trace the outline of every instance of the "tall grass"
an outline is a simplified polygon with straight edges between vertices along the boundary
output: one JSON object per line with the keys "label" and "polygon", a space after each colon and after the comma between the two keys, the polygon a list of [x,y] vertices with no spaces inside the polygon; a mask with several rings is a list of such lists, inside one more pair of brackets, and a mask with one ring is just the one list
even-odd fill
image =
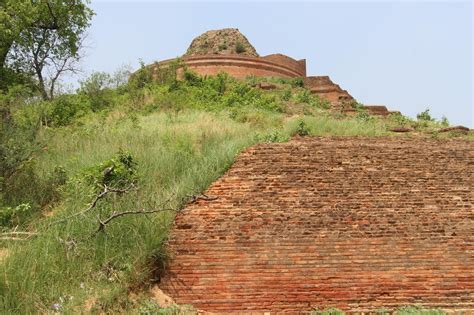
{"label": "tall grass", "polygon": [[[114,308],[123,309],[129,308],[128,290],[133,287],[146,285],[153,276],[153,267],[166,262],[166,251],[164,246],[173,217],[173,212],[123,217],[116,220],[106,228],[106,232],[93,235],[98,226],[97,213],[118,210],[158,209],[164,205],[179,209],[186,200],[187,196],[201,192],[226,171],[238,154],[245,148],[263,139],[274,139],[264,136],[277,130],[287,138],[293,135],[302,118],[312,135],[386,135],[384,122],[377,120],[366,122],[353,118],[339,118],[328,115],[297,117],[285,120],[284,114],[257,110],[246,110],[238,113],[186,110],[175,115],[168,112],[157,112],[144,116],[127,116],[120,112],[90,116],[84,124],[51,129],[43,129],[40,136],[48,145],[36,158],[36,171],[39,176],[49,174],[59,165],[65,170],[70,180],[62,189],[62,197],[48,216],[31,224],[29,228],[41,234],[24,244],[9,244],[9,256],[0,267],[3,278],[0,284],[0,306],[4,312],[23,313],[48,312],[54,305],[64,311],[76,311],[84,308],[86,301],[93,299],[96,308],[110,311]],[[97,208],[84,215],[51,225],[49,224],[83,210],[94,198],[96,191],[71,179],[77,177],[82,171],[114,156],[120,150],[130,152],[138,164],[139,190],[122,197],[112,196],[100,201]]]}
{"label": "tall grass", "polygon": [[93,197],[85,187],[71,187],[73,181],[65,185],[63,201],[54,208],[53,216],[31,226],[41,234],[24,245],[10,244],[10,255],[1,266],[3,278],[0,284],[0,302],[3,312],[28,313],[51,310],[51,305],[58,303],[63,311],[83,307],[84,300],[99,296],[97,306],[110,307],[108,301],[126,295],[129,285],[145,282],[151,275],[147,265],[151,260],[162,261],[164,256],[163,243],[173,216],[172,211],[150,215],[122,217],[106,227],[106,234],[91,235],[97,227],[96,212],[102,211],[102,205],[111,204],[116,210],[159,209],[168,198],[171,207],[178,209],[187,195],[199,193],[226,170],[240,151],[253,143],[255,130],[251,130],[251,124],[237,123],[226,117],[202,112],[186,112],[172,119],[164,113],[156,113],[134,121],[123,119],[106,123],[100,120],[94,120],[84,127],[70,127],[45,132],[42,136],[48,138],[48,147],[38,158],[37,167],[39,172],[47,173],[59,164],[72,175],[111,157],[120,149],[131,152],[138,164],[140,182],[138,191],[122,198],[114,197],[101,201],[101,206],[85,216],[48,227],[48,223],[77,212],[86,207]]}

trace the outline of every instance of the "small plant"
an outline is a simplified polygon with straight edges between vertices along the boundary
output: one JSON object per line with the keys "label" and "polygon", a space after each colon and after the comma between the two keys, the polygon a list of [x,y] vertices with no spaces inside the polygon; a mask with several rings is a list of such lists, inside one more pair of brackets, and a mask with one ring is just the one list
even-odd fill
{"label": "small plant", "polygon": [[201,86],[203,81],[201,77],[194,72],[187,70],[185,71],[184,72],[184,78],[187,83],[192,86]]}
{"label": "small plant", "polygon": [[238,54],[244,53],[246,50],[245,46],[239,41],[237,41],[235,47],[235,52]]}
{"label": "small plant", "polygon": [[281,97],[282,100],[285,101],[289,101],[291,98],[292,94],[290,89],[285,89],[282,94]]}
{"label": "small plant", "polygon": [[256,141],[259,142],[269,143],[280,142],[285,142],[289,140],[289,136],[283,133],[279,130],[273,130],[273,131],[267,134],[257,134],[256,137]]}
{"label": "small plant", "polygon": [[31,206],[28,204],[21,204],[15,207],[0,207],[0,225],[1,227],[19,225],[22,220],[25,216],[27,216],[31,209]]}
{"label": "small plant", "polygon": [[429,108],[424,111],[416,115],[418,121],[424,121],[428,122],[430,121],[434,121],[434,120],[431,116],[429,112],[430,112],[430,110]]}
{"label": "small plant", "polygon": [[137,181],[137,169],[136,171],[137,164],[131,154],[123,151],[119,151],[116,157],[105,161],[95,166],[85,169],[76,180],[81,180],[81,178],[85,178],[88,183],[97,188],[98,191],[103,189],[104,185],[116,188],[125,188]]}
{"label": "small plant", "polygon": [[308,90],[304,89],[296,94],[295,95],[294,97],[296,102],[299,103],[304,103],[309,104],[312,102],[312,98],[311,94]]}
{"label": "small plant", "polygon": [[226,50],[227,48],[227,44],[225,43],[221,43],[218,47],[219,51]]}
{"label": "small plant", "polygon": [[411,120],[407,117],[399,113],[392,113],[389,115],[389,119],[393,122],[400,126],[404,126],[411,123]]}
{"label": "small plant", "polygon": [[442,116],[442,117],[440,122],[443,127],[449,127],[450,124],[446,116]]}
{"label": "small plant", "polygon": [[308,127],[304,121],[302,120],[300,120],[298,124],[298,126],[296,130],[296,134],[297,134],[302,137],[307,136],[310,134],[310,131]]}
{"label": "small plant", "polygon": [[303,78],[299,77],[298,78],[294,78],[290,80],[290,82],[291,86],[295,88],[299,87],[303,87],[304,86],[304,82]]}
{"label": "small plant", "polygon": [[361,110],[357,112],[356,119],[367,122],[370,121],[374,120],[374,117],[369,114],[366,110]]}

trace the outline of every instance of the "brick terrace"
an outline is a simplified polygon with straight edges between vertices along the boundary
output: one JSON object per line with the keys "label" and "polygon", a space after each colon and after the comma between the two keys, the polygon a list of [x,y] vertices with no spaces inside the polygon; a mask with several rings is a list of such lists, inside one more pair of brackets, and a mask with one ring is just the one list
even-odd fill
{"label": "brick terrace", "polygon": [[200,309],[218,313],[272,312],[303,313],[315,307],[336,306],[347,311],[365,311],[411,304],[474,312],[474,193],[474,142],[459,140],[430,140],[394,138],[331,137],[294,139],[288,143],[259,145],[244,152],[229,171],[209,188],[206,194],[220,197],[214,201],[199,201],[186,207],[176,218],[170,245],[174,257],[160,287],[179,303],[191,304]]}

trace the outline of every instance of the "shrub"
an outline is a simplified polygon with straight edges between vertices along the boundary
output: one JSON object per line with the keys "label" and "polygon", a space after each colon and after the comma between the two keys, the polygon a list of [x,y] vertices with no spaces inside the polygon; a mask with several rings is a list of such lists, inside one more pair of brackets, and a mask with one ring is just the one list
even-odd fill
{"label": "shrub", "polygon": [[122,188],[126,188],[137,181],[136,163],[131,154],[127,152],[119,151],[116,156],[97,165],[86,169],[81,172],[78,177],[75,178],[76,181],[81,181],[84,179],[89,184],[94,187],[99,191],[103,188],[103,184],[109,187]]}
{"label": "shrub", "polygon": [[[76,95],[68,95],[64,94],[57,97],[49,104],[49,112],[44,120],[51,126],[65,126],[71,124],[74,120],[83,116],[90,111],[90,104],[98,104],[99,99],[96,93],[91,99],[87,99],[83,97]],[[90,101],[91,103],[87,102]]]}
{"label": "shrub", "polygon": [[388,118],[393,122],[399,125],[403,126],[411,123],[413,121],[407,117],[399,113],[391,113]]}
{"label": "shrub", "polygon": [[422,121],[426,121],[426,122],[430,121],[434,121],[434,120],[431,116],[429,112],[430,112],[430,109],[426,109],[426,110],[416,115],[417,119],[417,120]]}
{"label": "shrub", "polygon": [[203,81],[201,77],[194,72],[189,70],[185,70],[184,73],[184,78],[189,85],[192,86],[201,86]]}
{"label": "shrub", "polygon": [[282,94],[281,97],[282,100],[285,101],[289,101],[291,98],[292,94],[290,89],[285,89]]}
{"label": "shrub", "polygon": [[219,51],[226,50],[227,48],[227,44],[225,43],[221,43],[218,47]]}
{"label": "shrub", "polygon": [[356,116],[355,115],[356,119],[366,122],[374,120],[375,118],[371,115],[365,110],[359,110]]}
{"label": "shrub", "polygon": [[103,109],[108,107],[112,104],[113,100],[114,92],[111,88],[113,84],[112,78],[109,74],[102,72],[96,72],[89,77],[85,80],[80,82],[80,87],[78,91],[79,95],[83,96],[83,100],[87,101],[91,110],[95,112]]}
{"label": "shrub", "polygon": [[298,87],[302,87],[304,86],[304,82],[303,78],[299,77],[297,78],[292,78],[290,81],[291,86],[295,88]]}
{"label": "shrub", "polygon": [[246,50],[245,46],[239,41],[237,41],[235,47],[235,51],[237,54],[244,53]]}
{"label": "shrub", "polygon": [[300,136],[307,136],[311,133],[310,132],[309,128],[303,120],[300,120],[298,124],[298,126],[296,130],[296,134],[298,134]]}
{"label": "shrub", "polygon": [[20,224],[29,213],[31,208],[30,204],[24,203],[14,207],[3,206],[5,207],[0,207],[0,226],[3,227],[12,226],[16,226]]}
{"label": "shrub", "polygon": [[450,124],[446,116],[442,116],[442,117],[440,122],[443,127],[449,127]]}
{"label": "shrub", "polygon": [[[129,83],[129,87],[132,89],[141,89],[153,82],[153,74],[152,69],[151,67],[147,67],[143,61],[144,60],[140,60],[140,69],[138,70],[130,76]],[[163,78],[157,78],[163,80],[168,79],[167,74],[166,76],[167,72],[165,69],[165,72],[163,76]],[[157,71],[158,73],[161,71]]]}
{"label": "shrub", "polygon": [[311,93],[307,90],[305,89],[298,92],[298,93],[294,95],[295,101],[298,103],[303,103],[310,104],[312,100],[312,98]]}

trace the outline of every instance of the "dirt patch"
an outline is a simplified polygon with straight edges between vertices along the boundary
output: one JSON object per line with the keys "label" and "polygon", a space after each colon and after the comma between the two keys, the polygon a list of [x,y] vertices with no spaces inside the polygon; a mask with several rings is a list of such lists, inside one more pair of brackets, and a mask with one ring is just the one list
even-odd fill
{"label": "dirt patch", "polygon": [[153,299],[158,303],[160,307],[165,307],[169,306],[176,305],[176,304],[173,299],[164,293],[158,286],[154,286],[150,291],[150,295],[151,294]]}

